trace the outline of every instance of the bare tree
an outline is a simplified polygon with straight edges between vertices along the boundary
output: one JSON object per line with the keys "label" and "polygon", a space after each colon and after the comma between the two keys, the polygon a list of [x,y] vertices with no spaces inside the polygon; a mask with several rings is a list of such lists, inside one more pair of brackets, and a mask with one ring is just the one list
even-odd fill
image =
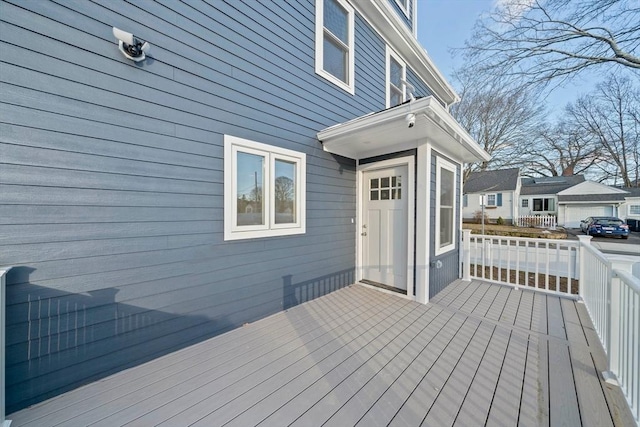
{"label": "bare tree", "polygon": [[489,16],[478,21],[472,37],[467,41],[464,49],[468,62],[473,64],[477,72],[514,78],[518,84],[545,85],[553,81],[559,84],[586,69],[604,64],[615,65],[631,70],[640,71],[640,57],[637,53],[640,45],[640,2],[633,0],[501,0]]}
{"label": "bare tree", "polygon": [[603,174],[602,178],[626,187],[637,186],[639,169],[638,162],[640,147],[640,88],[634,87],[629,79],[612,75],[604,82],[598,85],[596,91],[593,95],[581,97],[574,103],[567,106],[567,113],[578,129],[583,132],[594,137],[601,148],[602,152],[600,158],[594,164]]}
{"label": "bare tree", "polygon": [[581,128],[570,121],[566,120],[558,123],[552,128],[541,128],[535,144],[528,144],[523,147],[523,155],[527,156],[527,161],[522,171],[523,175],[536,176],[570,176],[576,174],[583,174],[599,161],[601,151],[596,139],[592,134],[584,132]]}
{"label": "bare tree", "polygon": [[533,142],[532,137],[543,121],[544,113],[544,108],[537,100],[535,93],[530,91],[514,91],[508,90],[500,84],[491,84],[478,78],[475,74],[467,71],[458,74],[457,79],[462,83],[461,102],[453,106],[451,111],[453,115],[478,143],[485,150],[492,156],[491,160],[477,164],[468,165],[465,173],[478,170],[495,169],[521,166],[523,161],[522,152],[522,147]]}

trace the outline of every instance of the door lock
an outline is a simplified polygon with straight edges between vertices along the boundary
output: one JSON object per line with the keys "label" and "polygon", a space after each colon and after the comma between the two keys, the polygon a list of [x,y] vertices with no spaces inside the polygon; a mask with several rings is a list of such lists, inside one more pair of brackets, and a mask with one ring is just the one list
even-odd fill
{"label": "door lock", "polygon": [[361,236],[367,236],[367,232],[363,232],[362,231]]}

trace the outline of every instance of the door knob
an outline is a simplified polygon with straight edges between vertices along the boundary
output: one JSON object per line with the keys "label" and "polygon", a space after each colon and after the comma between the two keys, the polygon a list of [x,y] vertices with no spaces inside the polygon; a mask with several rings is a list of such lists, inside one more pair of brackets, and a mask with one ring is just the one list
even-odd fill
{"label": "door knob", "polygon": [[361,235],[362,236],[367,236],[367,233],[366,232],[362,232]]}

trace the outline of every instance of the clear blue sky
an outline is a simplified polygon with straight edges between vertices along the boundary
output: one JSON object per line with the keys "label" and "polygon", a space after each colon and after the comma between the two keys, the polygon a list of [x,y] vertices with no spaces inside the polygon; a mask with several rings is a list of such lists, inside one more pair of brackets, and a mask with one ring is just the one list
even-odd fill
{"label": "clear blue sky", "polygon": [[469,37],[478,17],[492,10],[494,0],[417,0],[418,20],[418,39],[426,49],[429,55],[441,72],[451,81],[454,68],[462,64],[461,58],[453,59],[449,49],[463,47],[465,40]]}
{"label": "clear blue sky", "polygon": [[[462,65],[463,61],[459,54],[454,59],[449,49],[463,47],[466,39],[470,37],[476,20],[483,14],[488,14],[493,8],[496,0],[417,0],[418,18],[418,39],[438,68],[454,87],[456,87],[452,77],[454,69]],[[557,113],[561,111],[567,102],[575,100],[581,94],[589,91],[602,76],[595,76],[591,77],[587,76],[569,84],[565,87],[555,89],[547,99],[547,108]]]}

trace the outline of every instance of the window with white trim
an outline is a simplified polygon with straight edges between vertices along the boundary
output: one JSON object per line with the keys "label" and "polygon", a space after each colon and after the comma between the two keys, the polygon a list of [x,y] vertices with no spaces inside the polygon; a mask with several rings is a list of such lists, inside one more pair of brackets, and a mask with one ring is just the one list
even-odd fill
{"label": "window with white trim", "polygon": [[495,193],[493,194],[487,194],[486,197],[486,206],[496,206],[496,195]]}
{"label": "window with white trim", "polygon": [[306,154],[228,135],[224,135],[224,240],[232,240],[300,234],[305,233]]}
{"label": "window with white trim", "polygon": [[404,14],[407,16],[409,15],[409,1],[411,0],[395,0],[398,5]]}
{"label": "window with white trim", "polygon": [[640,215],[640,205],[629,205],[629,215]]}
{"label": "window with white trim", "polygon": [[316,0],[316,17],[315,64],[315,72],[354,95],[354,9],[344,0]]}
{"label": "window with white trim", "polygon": [[456,166],[453,164],[437,156],[436,163],[436,240],[435,254],[438,255],[455,249],[455,231],[456,187]]}
{"label": "window with white trim", "polygon": [[405,85],[401,82],[406,79],[406,65],[387,45],[386,52],[386,107],[389,108],[400,104],[405,101]]}
{"label": "window with white trim", "polygon": [[529,205],[529,200],[527,199],[522,199],[521,205],[523,208],[527,208]]}

